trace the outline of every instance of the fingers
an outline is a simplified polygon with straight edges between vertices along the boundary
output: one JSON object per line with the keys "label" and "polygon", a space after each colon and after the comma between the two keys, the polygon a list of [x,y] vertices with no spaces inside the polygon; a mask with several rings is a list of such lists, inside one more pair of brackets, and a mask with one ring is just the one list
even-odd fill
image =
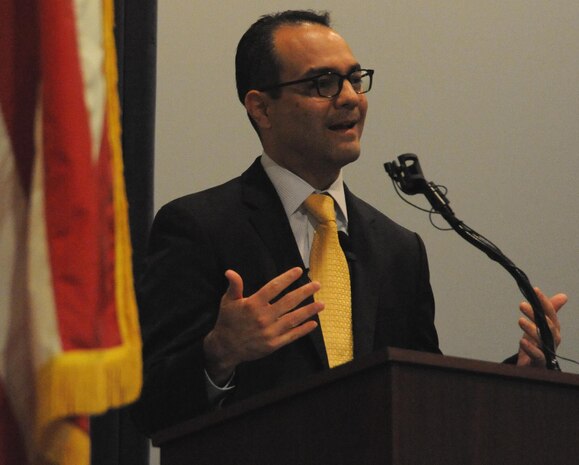
{"label": "fingers", "polygon": [[[539,288],[534,288],[535,292],[544,310],[547,317],[554,321],[557,321],[557,312],[567,303],[568,299],[567,295],[560,293],[555,295],[549,299],[543,293]],[[531,305],[527,302],[521,302],[520,307],[521,311],[529,318],[534,319]]]}
{"label": "fingers", "polygon": [[291,331],[310,319],[324,309],[324,304],[321,302],[314,302],[298,309],[287,313],[277,319],[276,325],[280,334]]}
{"label": "fingers", "polygon": [[[545,315],[550,330],[553,335],[554,342],[556,347],[561,343],[560,325],[557,313],[567,302],[567,296],[564,294],[557,294],[550,299],[539,289],[535,287],[535,291]],[[535,319],[533,310],[531,306],[528,302],[522,302],[520,306],[521,311],[529,320],[520,319],[519,325],[531,339],[540,342],[540,338],[534,323]]]}
{"label": "fingers", "polygon": [[[272,320],[271,326],[267,329],[271,338],[270,342],[273,348],[277,349],[304,336],[316,328],[318,325],[315,321],[311,321],[311,318],[324,309],[324,304],[321,302],[313,302],[298,308],[298,306],[320,289],[321,285],[317,282],[310,282],[290,292],[273,304],[268,305],[267,311]],[[287,281],[283,280],[280,282],[284,283]],[[297,275],[302,276],[301,272]]]}
{"label": "fingers", "polygon": [[299,308],[296,308],[321,288],[319,282],[310,282],[288,293],[273,304],[269,303],[303,274],[303,270],[297,266],[269,281],[258,291],[247,298],[243,298],[243,281],[241,276],[233,270],[227,270],[225,276],[230,284],[223,297],[216,325],[213,332],[224,341],[222,345],[228,348],[229,352],[235,352],[232,356],[237,362],[262,357],[307,334],[319,325],[310,319],[325,307],[322,302],[314,302]]}
{"label": "fingers", "polygon": [[[301,277],[303,273],[303,269],[299,267],[295,267],[278,276],[270,281],[254,294],[250,297],[255,305],[260,306],[266,306],[295,281]],[[225,295],[232,300],[243,298],[243,281],[240,275],[236,272],[232,270],[227,270],[225,275],[229,282],[229,286]],[[319,284],[316,290],[311,286],[297,294],[292,298],[284,300],[285,306],[294,302],[292,306],[286,309],[282,314],[289,310],[308,297],[319,290]]]}
{"label": "fingers", "polygon": [[303,272],[303,269],[299,267],[294,267],[271,280],[251,297],[256,300],[262,305],[266,305],[273,300],[290,285],[302,276]]}
{"label": "fingers", "polygon": [[518,322],[520,327],[523,331],[527,340],[532,340],[538,343],[540,342],[540,338],[537,327],[534,323],[529,320],[525,318],[520,318]]}
{"label": "fingers", "polygon": [[555,311],[557,312],[566,304],[568,300],[568,296],[566,294],[560,293],[555,295],[550,299]]}
{"label": "fingers", "polygon": [[[531,314],[530,319],[526,318],[520,318],[518,322],[519,326],[525,334],[525,338],[530,341],[534,341],[535,344],[542,345],[541,337],[538,328],[534,322],[531,309]],[[547,323],[553,337],[553,340],[555,344],[555,347],[558,347],[561,341],[561,337],[558,320],[556,324],[552,322],[548,317],[547,319]]]}
{"label": "fingers", "polygon": [[315,302],[283,315],[270,329],[275,336],[270,339],[270,349],[276,350],[305,336],[318,327],[318,323],[311,319],[314,315],[320,312],[324,308],[324,304],[319,302]]}
{"label": "fingers", "polygon": [[564,303],[563,301],[561,304],[561,299],[557,299],[557,303],[560,304],[556,309],[551,299],[547,298],[543,292],[539,289],[535,287],[535,292],[538,297],[546,316],[549,320],[558,325],[558,321],[557,312],[561,307]]}
{"label": "fingers", "polygon": [[[542,367],[546,366],[546,360],[544,355],[537,345],[534,344],[526,338],[522,338],[520,342],[519,362],[517,363],[520,365],[527,365]],[[526,356],[527,360],[521,355],[523,354]]]}
{"label": "fingers", "polygon": [[318,322],[311,320],[309,320],[297,326],[289,331],[283,333],[279,336],[278,341],[278,349],[297,340],[305,336],[318,327]]}
{"label": "fingers", "polygon": [[[299,305],[318,291],[321,286],[319,282],[310,282],[290,292],[273,304],[269,305],[268,311],[274,320],[268,330],[270,335],[269,344],[270,349],[274,351],[305,336],[318,327],[318,323],[310,319],[324,309],[324,304],[320,302],[313,302],[296,309]],[[263,292],[261,298],[269,298],[268,302],[279,294],[279,286],[284,286],[282,290],[301,276],[303,272],[300,268],[290,270],[279,276],[280,279],[272,281],[258,292]]]}
{"label": "fingers", "polygon": [[[251,297],[255,300],[257,305],[263,305],[267,304],[277,296],[304,273],[300,267],[295,267],[278,276],[270,281]],[[243,298],[243,278],[235,271],[230,269],[226,271],[225,276],[230,284],[224,296],[230,300],[235,300]]]}
{"label": "fingers", "polygon": [[[535,322],[534,313],[531,305],[527,302],[520,303],[520,309],[526,318],[519,318],[519,325],[524,333],[523,337],[520,341],[518,363],[520,365],[544,367],[546,364],[545,356],[541,348],[542,341]],[[565,294],[557,294],[549,299],[539,288],[534,289],[545,315],[548,326],[553,336],[555,347],[558,347],[561,341],[560,325],[557,313],[566,303],[568,299]]]}
{"label": "fingers", "polygon": [[272,311],[277,319],[285,314],[296,308],[299,304],[315,294],[321,287],[320,282],[310,282],[290,292],[274,304],[272,306]]}

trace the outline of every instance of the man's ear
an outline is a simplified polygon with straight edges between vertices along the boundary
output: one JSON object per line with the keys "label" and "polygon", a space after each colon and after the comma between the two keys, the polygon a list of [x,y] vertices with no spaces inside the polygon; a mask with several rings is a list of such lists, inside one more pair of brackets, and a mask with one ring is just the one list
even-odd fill
{"label": "man's ear", "polygon": [[269,104],[270,98],[266,93],[255,90],[251,90],[245,95],[244,104],[247,112],[259,128],[270,128],[271,126],[269,115]]}

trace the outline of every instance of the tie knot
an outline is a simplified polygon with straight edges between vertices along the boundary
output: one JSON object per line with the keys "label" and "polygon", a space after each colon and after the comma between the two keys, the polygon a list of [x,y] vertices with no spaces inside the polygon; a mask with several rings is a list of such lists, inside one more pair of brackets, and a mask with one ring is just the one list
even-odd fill
{"label": "tie knot", "polygon": [[331,196],[323,194],[311,194],[304,202],[306,209],[321,223],[325,223],[331,221],[335,221],[336,218],[333,198]]}

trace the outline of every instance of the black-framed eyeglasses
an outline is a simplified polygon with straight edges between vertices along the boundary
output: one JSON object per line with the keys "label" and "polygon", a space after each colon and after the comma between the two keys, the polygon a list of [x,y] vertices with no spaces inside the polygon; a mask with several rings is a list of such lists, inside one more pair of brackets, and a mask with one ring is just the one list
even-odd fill
{"label": "black-framed eyeglasses", "polygon": [[325,72],[311,77],[277,84],[257,89],[260,91],[268,91],[287,86],[303,83],[310,82],[314,83],[318,94],[321,97],[330,99],[339,95],[342,90],[344,80],[348,80],[357,94],[363,94],[371,91],[374,69],[357,69],[346,75],[342,75],[336,72],[332,71]]}

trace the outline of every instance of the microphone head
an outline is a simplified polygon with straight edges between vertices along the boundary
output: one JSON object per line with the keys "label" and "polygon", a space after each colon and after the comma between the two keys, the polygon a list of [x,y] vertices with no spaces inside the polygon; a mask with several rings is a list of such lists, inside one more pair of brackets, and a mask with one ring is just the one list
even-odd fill
{"label": "microphone head", "polygon": [[395,161],[384,164],[385,169],[388,174],[404,193],[408,195],[413,195],[424,192],[427,187],[427,183],[422,172],[417,155],[408,153],[398,156],[400,164],[399,167]]}

